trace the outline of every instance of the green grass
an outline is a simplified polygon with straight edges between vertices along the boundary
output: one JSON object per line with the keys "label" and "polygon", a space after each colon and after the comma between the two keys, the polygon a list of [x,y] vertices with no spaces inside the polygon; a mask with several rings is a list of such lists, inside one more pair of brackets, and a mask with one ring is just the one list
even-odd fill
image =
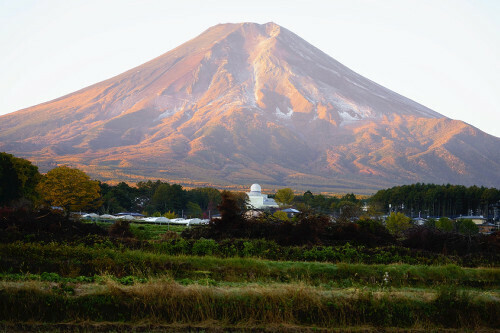
{"label": "green grass", "polygon": [[384,265],[369,265],[363,264],[275,261],[252,258],[223,258],[204,256],[169,255],[138,250],[109,248],[105,245],[92,247],[55,244],[18,243],[0,244],[0,273],[24,273],[41,274],[45,272],[56,273],[63,277],[90,276],[108,274],[121,278],[127,276],[135,276],[145,278],[161,275],[168,275],[177,280],[186,278],[197,280],[203,271],[203,278],[207,277],[216,281],[239,282],[303,282],[313,285],[318,285],[328,283],[339,286],[362,285],[382,285],[398,287],[455,285],[476,288],[497,288],[500,280],[500,268],[465,268],[454,265],[434,266],[400,264]]}
{"label": "green grass", "polygon": [[[162,235],[169,231],[175,232],[179,234],[187,227],[183,225],[163,224],[159,225],[155,224],[135,223],[130,223],[130,228],[135,237],[140,240],[160,240]],[[112,223],[104,222],[96,222],[97,225],[107,230],[111,227]],[[93,222],[86,222],[89,223],[95,223]]]}
{"label": "green grass", "polygon": [[159,240],[163,234],[164,234],[168,231],[172,231],[179,234],[187,227],[180,225],[168,225],[164,224],[160,225],[145,224],[131,223],[130,226],[132,232],[137,239],[142,240]]}

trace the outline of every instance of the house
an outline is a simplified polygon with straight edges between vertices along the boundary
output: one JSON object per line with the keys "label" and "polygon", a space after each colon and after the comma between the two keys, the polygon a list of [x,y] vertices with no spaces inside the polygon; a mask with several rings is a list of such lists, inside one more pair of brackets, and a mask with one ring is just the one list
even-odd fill
{"label": "house", "polygon": [[412,220],[413,224],[416,225],[420,226],[424,225],[427,220],[419,216],[420,217],[414,218]]}
{"label": "house", "polygon": [[478,225],[480,233],[487,234],[492,232],[496,230],[497,228],[498,227],[494,224],[490,223],[486,223]]}
{"label": "house", "polygon": [[493,210],[493,220],[496,221],[500,221],[500,200],[499,202],[492,204],[491,207]]}
{"label": "house", "polygon": [[468,219],[472,220],[475,224],[480,225],[485,223],[486,222],[486,218],[482,216],[474,216],[470,215],[472,216],[461,216],[457,218],[457,220],[464,219]]}
{"label": "house", "polygon": [[301,212],[293,208],[285,208],[287,209],[282,209],[281,211],[286,213],[287,215],[287,217],[291,218],[295,216],[297,214]]}

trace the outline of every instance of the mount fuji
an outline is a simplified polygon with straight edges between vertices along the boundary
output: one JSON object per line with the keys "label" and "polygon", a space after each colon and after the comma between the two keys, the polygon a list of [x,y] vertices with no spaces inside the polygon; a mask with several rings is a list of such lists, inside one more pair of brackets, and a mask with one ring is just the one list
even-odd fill
{"label": "mount fuji", "polygon": [[191,186],[208,184],[220,187],[235,187],[258,183],[272,187],[290,186],[296,189],[369,192],[388,186],[418,182],[446,183],[500,187],[500,139],[458,120],[451,119],[377,84],[351,70],[288,30],[276,24],[241,23],[237,24],[221,24],[210,28],[197,37],[150,61],[117,76],[54,100],[5,115],[0,117],[0,150],[33,160],[43,172],[59,164],[75,166],[104,181],[137,181],[151,179],[162,179]]}

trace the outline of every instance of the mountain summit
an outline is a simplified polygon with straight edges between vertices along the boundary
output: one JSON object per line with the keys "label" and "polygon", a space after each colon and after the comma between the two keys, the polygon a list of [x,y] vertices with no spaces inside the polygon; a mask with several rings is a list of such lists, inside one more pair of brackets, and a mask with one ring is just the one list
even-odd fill
{"label": "mountain summit", "polygon": [[146,63],[117,76],[55,100],[0,117],[0,149],[31,159],[44,169],[63,163],[74,165],[106,180],[138,180],[162,178],[186,184],[243,185],[257,182],[270,185],[329,190],[371,190],[401,183],[424,182],[500,186],[500,140],[460,121],[450,119],[357,74],[288,30],[276,24],[241,23],[237,24],[221,24],[210,28],[197,37]]}

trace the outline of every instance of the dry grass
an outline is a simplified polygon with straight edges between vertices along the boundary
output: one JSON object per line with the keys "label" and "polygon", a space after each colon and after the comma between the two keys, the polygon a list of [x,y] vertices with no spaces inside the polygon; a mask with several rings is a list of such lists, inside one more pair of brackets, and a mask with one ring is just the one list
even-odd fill
{"label": "dry grass", "polygon": [[329,290],[300,283],[260,285],[255,284],[217,287],[196,284],[184,286],[168,280],[158,280],[126,287],[110,278],[102,280],[100,284],[80,284],[72,288],[51,282],[3,282],[0,286],[0,320],[22,322],[33,321],[50,322],[112,322],[198,325],[209,322],[211,326],[246,328],[285,325],[307,327],[314,325],[320,328],[330,328],[368,325],[373,326],[418,328],[427,327],[462,327],[471,329],[482,327],[498,327],[500,323],[497,313],[500,309],[499,292],[487,292],[464,293],[455,291],[435,292],[428,290],[383,290],[372,292],[361,289],[339,289]]}

